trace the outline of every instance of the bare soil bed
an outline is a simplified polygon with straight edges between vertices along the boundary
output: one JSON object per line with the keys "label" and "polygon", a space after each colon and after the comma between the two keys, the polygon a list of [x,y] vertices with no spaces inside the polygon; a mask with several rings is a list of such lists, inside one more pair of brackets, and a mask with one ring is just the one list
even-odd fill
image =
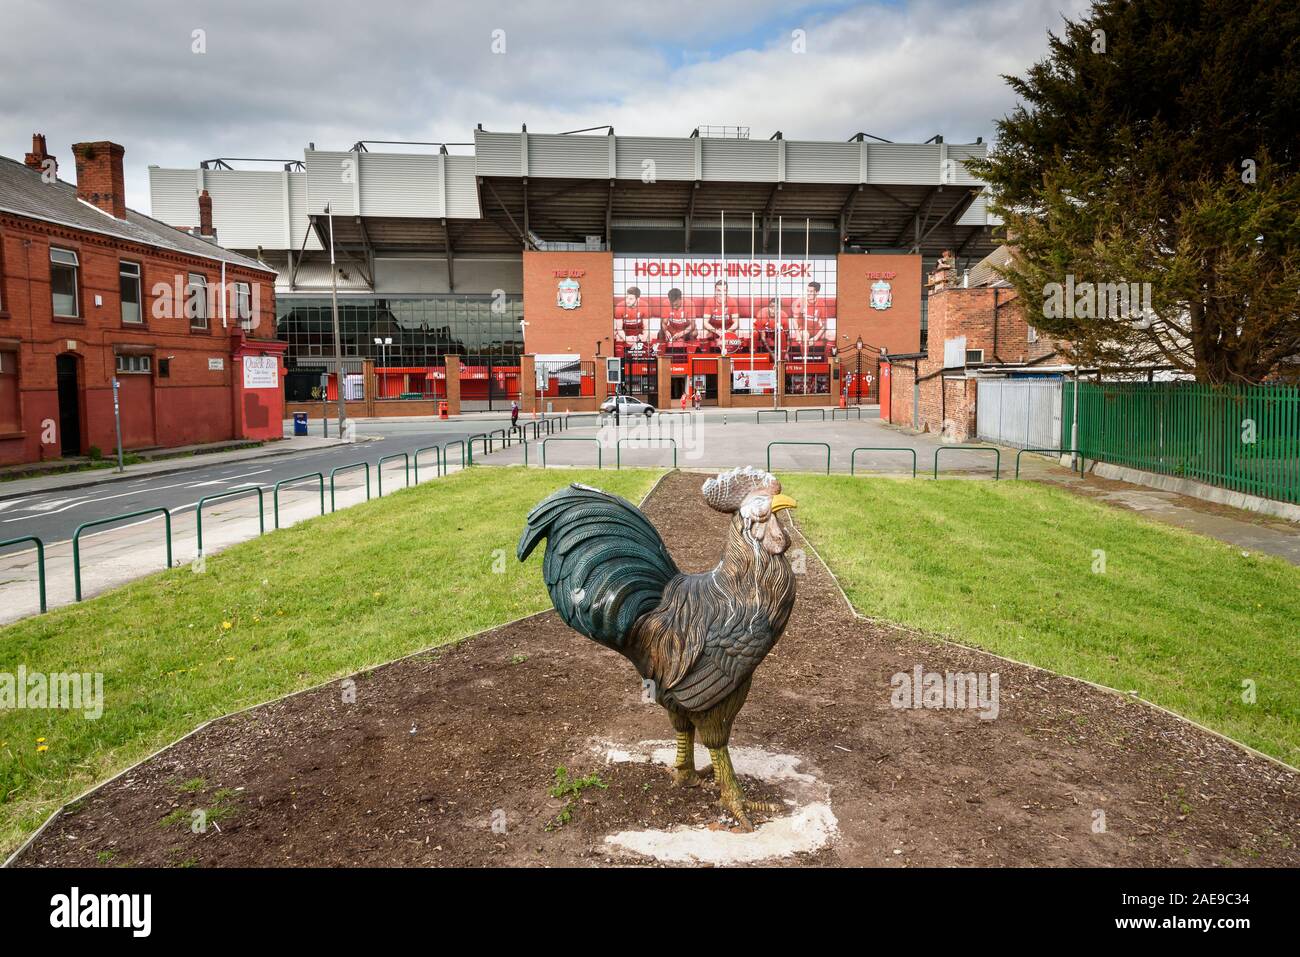
{"label": "bare soil bed", "polygon": [[[224,719],[178,743],[62,812],[19,857],[18,865],[203,866],[579,865],[655,863],[606,844],[605,836],[630,829],[728,826],[708,789],[673,789],[666,769],[645,763],[607,763],[600,742],[626,745],[673,736],[661,708],[642,702],[640,681],[626,660],[582,638],[548,612],[356,677],[353,703],[342,681]],[[807,562],[790,627],[759,670],[731,742],[794,754],[828,789],[839,832],[823,849],[772,860],[785,865],[950,866],[995,865],[1299,865],[1300,776],[1133,699],[856,617],[810,547]],[[707,508],[698,492],[702,475],[668,475],[644,507],[683,569],[700,571],[716,562],[727,519]],[[928,672],[998,672],[1001,713],[989,721],[968,710],[900,710],[891,706],[891,676],[920,665]],[[575,777],[596,773],[606,788],[585,788],[561,824],[564,802],[548,793],[561,764]],[[742,779],[752,799],[781,801],[780,786]],[[207,809],[207,830],[191,831],[192,810]]]}

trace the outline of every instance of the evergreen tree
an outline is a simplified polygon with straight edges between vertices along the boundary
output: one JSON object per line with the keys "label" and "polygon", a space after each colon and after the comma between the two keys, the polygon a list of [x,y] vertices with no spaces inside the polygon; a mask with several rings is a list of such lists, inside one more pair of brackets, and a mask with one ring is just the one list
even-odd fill
{"label": "evergreen tree", "polygon": [[[1049,36],[1050,54],[1021,77],[1006,77],[1021,103],[998,124],[998,141],[987,159],[970,166],[991,184],[1016,255],[1004,272],[1028,305],[1031,324],[1073,341],[1079,361],[1113,366],[1167,363],[1210,383],[1259,382],[1300,354],[1300,8],[1295,0],[1099,0],[1087,14]],[[1115,308],[1105,293],[1133,283],[1149,294],[1150,310]]]}

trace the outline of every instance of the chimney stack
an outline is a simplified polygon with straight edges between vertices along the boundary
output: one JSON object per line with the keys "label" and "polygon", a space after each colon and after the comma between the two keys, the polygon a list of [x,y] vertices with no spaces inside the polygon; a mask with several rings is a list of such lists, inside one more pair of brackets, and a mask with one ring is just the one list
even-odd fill
{"label": "chimney stack", "polygon": [[33,133],[32,138],[32,151],[27,153],[24,160],[25,165],[41,173],[46,173],[46,160],[51,161],[50,171],[57,176],[57,161],[48,154],[45,134]]}
{"label": "chimney stack", "polygon": [[210,237],[214,236],[212,213],[212,200],[208,191],[204,188],[199,195],[198,204],[200,221],[199,234],[204,237]]}
{"label": "chimney stack", "polygon": [[124,147],[108,141],[73,144],[77,170],[77,197],[94,205],[118,219],[125,219],[126,214],[123,163]]}

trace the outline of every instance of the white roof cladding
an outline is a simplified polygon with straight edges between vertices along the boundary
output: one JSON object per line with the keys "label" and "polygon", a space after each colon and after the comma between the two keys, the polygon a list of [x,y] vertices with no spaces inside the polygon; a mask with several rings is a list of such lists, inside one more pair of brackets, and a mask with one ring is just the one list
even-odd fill
{"label": "white roof cladding", "polygon": [[[693,137],[661,137],[475,131],[473,154],[454,155],[437,152],[304,151],[301,169],[149,169],[153,215],[172,226],[198,225],[197,195],[206,188],[213,198],[214,223],[222,245],[237,249],[321,249],[309,217],[323,213],[327,202],[336,216],[364,219],[379,245],[441,242],[444,232],[438,220],[461,220],[445,234],[470,246],[512,241],[523,220],[504,210],[522,205],[503,180],[621,181],[634,200],[642,183],[715,183],[762,189],[807,185],[810,195],[823,187],[894,186],[909,202],[881,194],[874,198],[886,207],[915,205],[915,195],[938,186],[979,187],[982,183],[965,168],[965,160],[986,155],[986,144],[919,144]],[[996,224],[983,193],[945,227],[982,227]],[[629,212],[620,191],[614,216],[644,215],[645,211]],[[881,218],[859,210],[859,224]],[[529,202],[546,202],[545,190],[539,190]],[[879,241],[898,245],[892,233]],[[784,189],[784,196],[798,196],[799,189]],[[601,231],[595,220],[584,231]],[[390,239],[409,234],[423,239]]]}
{"label": "white roof cladding", "polygon": [[821,141],[651,137],[572,134],[501,133],[475,130],[475,151],[478,176],[583,179],[643,179],[651,171],[657,180],[683,181],[764,182],[900,185],[979,185],[980,181],[964,168],[964,160],[984,157],[987,144],[912,144]]}
{"label": "white roof cladding", "polygon": [[306,171],[308,213],[322,213],[328,202],[335,214],[373,217],[444,218],[480,218],[474,156],[418,153],[384,153],[364,151],[305,151],[304,156]]}
{"label": "white roof cladding", "polygon": [[213,198],[213,223],[222,242],[236,248],[303,249],[320,250],[319,240],[308,228],[310,214],[321,214],[328,202],[336,215],[377,217],[478,219],[480,215],[474,156],[317,150],[304,152],[305,171],[150,168],[151,206],[156,217],[172,225],[198,225],[197,196],[205,188]]}

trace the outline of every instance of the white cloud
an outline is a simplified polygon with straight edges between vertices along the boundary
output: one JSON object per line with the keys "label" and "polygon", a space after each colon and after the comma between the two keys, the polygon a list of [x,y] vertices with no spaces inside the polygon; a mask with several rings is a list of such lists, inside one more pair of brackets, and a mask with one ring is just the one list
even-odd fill
{"label": "white cloud", "polygon": [[[942,131],[952,143],[992,136],[993,122],[1014,104],[1001,73],[1021,73],[1046,52],[1046,32],[1087,6],[1084,0],[1006,0],[994,3],[782,3],[775,0],[662,0],[654,4],[403,2],[143,2],[31,4],[20,0],[1,0],[0,153],[21,157],[33,131],[45,132],[67,178],[74,177],[70,142],[110,138],[126,146],[128,200],[136,208],[148,210],[147,164],[188,167],[217,155],[298,158],[307,142],[344,149],[360,138],[464,141],[479,121],[490,129],[564,130],[612,122],[620,133],[685,136],[697,124],[749,125],[757,138],[781,129],[787,137],[843,139],[860,129],[895,140],[920,140]],[[806,53],[791,53],[791,30],[806,30]],[[192,53],[194,30],[205,30],[207,53]],[[492,53],[493,30],[504,30],[506,54]]]}

